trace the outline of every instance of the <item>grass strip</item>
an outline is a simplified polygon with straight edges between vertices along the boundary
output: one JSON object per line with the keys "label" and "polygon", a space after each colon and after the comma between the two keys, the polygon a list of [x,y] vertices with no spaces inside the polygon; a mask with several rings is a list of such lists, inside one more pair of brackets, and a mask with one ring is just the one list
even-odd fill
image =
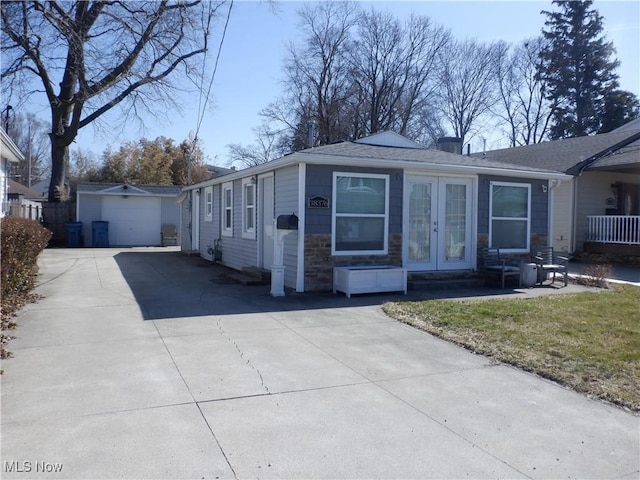
{"label": "grass strip", "polygon": [[570,387],[591,397],[602,399],[640,413],[640,288],[628,285],[614,285],[609,290],[524,299],[458,300],[434,300],[414,302],[394,302],[385,304],[383,308],[389,316],[462,346],[472,351],[535,373]]}

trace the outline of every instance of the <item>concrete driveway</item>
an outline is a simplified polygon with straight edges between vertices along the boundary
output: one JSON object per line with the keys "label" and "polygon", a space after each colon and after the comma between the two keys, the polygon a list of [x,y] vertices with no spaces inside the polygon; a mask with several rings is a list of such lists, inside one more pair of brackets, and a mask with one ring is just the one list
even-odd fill
{"label": "concrete driveway", "polygon": [[[19,317],[18,339],[10,344],[15,357],[2,365],[2,478],[561,478],[639,478],[640,419],[618,408],[586,398],[543,379],[488,360],[385,317],[379,305],[390,296],[295,295],[274,299],[269,296],[267,287],[247,287],[229,283],[225,270],[171,249],[51,249],[41,255],[41,302],[27,306]],[[490,295],[496,289],[475,292]]]}

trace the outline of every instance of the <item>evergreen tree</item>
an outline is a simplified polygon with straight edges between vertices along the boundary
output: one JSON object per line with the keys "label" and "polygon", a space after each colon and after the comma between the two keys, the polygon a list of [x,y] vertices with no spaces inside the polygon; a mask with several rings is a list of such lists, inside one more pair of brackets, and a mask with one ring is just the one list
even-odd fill
{"label": "evergreen tree", "polygon": [[607,133],[623,125],[640,116],[640,102],[636,96],[630,92],[622,90],[612,90],[605,95],[603,109],[601,125],[598,133]]}
{"label": "evergreen tree", "polygon": [[576,1],[554,0],[553,3],[561,9],[557,12],[543,11],[547,18],[542,32],[548,46],[542,50],[540,75],[547,83],[547,98],[557,105],[553,113],[550,137],[554,139],[582,136],[596,133],[600,130],[604,108],[605,96],[618,87],[618,75],[614,72],[620,62],[611,58],[615,51],[612,43],[606,41],[603,31],[603,18],[597,11],[590,8],[593,2],[589,0]]}

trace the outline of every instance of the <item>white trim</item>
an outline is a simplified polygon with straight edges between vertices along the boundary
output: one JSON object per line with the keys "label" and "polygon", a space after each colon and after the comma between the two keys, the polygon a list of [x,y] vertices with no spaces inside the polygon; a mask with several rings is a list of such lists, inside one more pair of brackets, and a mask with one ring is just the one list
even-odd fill
{"label": "white trim", "polygon": [[21,150],[17,146],[8,134],[4,130],[0,128],[1,140],[2,147],[1,152],[1,157],[8,162],[17,163],[24,161],[25,157]]}
{"label": "white trim", "polygon": [[213,186],[209,186],[204,188],[204,209],[205,211],[204,220],[208,222],[213,222]]}
{"label": "white trim", "polygon": [[[221,191],[222,195],[221,208],[221,235],[228,237],[233,237],[233,216],[234,214],[233,209],[234,197],[233,186],[233,182],[227,182],[222,184],[222,188]],[[230,211],[230,224],[231,225],[227,226],[227,209],[231,210]],[[230,190],[230,200],[231,204],[228,205],[226,192]]]}
{"label": "white trim", "polygon": [[[389,227],[389,200],[390,178],[390,174],[380,174],[357,172],[340,172],[334,171],[332,185],[332,213],[331,250],[331,254],[335,256],[360,255],[388,255]],[[336,210],[338,202],[337,199],[337,177],[364,178],[372,178],[383,179],[385,182],[385,210],[384,214],[370,214],[356,213],[352,214],[346,213],[337,214]],[[366,218],[383,218],[384,224],[384,229],[383,250],[358,250],[340,251],[336,250],[336,222],[338,215],[341,217]]]}
{"label": "white trim", "polygon": [[[270,172],[258,176],[257,183],[258,187],[257,192],[258,197],[257,212],[257,230],[256,234],[257,246],[257,264],[264,267],[265,260],[264,259],[264,255],[266,228],[264,216],[264,206],[262,203],[264,200],[264,180],[269,178],[273,179],[273,199],[275,202],[275,177],[274,172]],[[275,232],[273,237],[275,243]],[[275,204],[274,206],[274,212],[275,210]]]}
{"label": "white trim", "polygon": [[306,196],[306,164],[301,162],[298,166],[298,215],[299,219],[298,228],[298,240],[297,263],[296,292],[304,292],[305,255],[304,257],[305,235],[306,209],[306,204],[305,200]]}
{"label": "white trim", "polygon": [[526,238],[526,248],[500,248],[501,252],[508,253],[526,253],[530,252],[531,218],[531,195],[532,185],[528,183],[505,182],[497,181],[491,181],[489,187],[489,247],[493,246],[493,234],[492,230],[493,220],[524,221],[524,219],[513,217],[493,217],[493,187],[497,186],[518,187],[527,189],[527,214],[526,221],[527,225]]}
{"label": "white trim", "polygon": [[[256,239],[256,217],[257,219],[256,210],[256,194],[257,190],[255,180],[252,176],[242,179],[241,198],[242,196],[242,238],[249,239]],[[252,195],[253,199],[253,204],[247,204],[247,192],[249,189],[253,191]],[[252,220],[252,224],[250,227],[247,222],[249,213],[248,209],[252,209],[250,213]]]}

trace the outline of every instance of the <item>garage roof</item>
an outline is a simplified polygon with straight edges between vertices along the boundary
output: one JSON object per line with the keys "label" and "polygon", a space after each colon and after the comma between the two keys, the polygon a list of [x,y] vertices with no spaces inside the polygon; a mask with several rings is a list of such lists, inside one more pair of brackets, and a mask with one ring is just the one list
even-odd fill
{"label": "garage roof", "polygon": [[114,194],[143,195],[152,196],[175,197],[179,195],[183,187],[174,185],[140,185],[121,183],[100,183],[89,182],[77,184],[77,193],[96,194]]}

